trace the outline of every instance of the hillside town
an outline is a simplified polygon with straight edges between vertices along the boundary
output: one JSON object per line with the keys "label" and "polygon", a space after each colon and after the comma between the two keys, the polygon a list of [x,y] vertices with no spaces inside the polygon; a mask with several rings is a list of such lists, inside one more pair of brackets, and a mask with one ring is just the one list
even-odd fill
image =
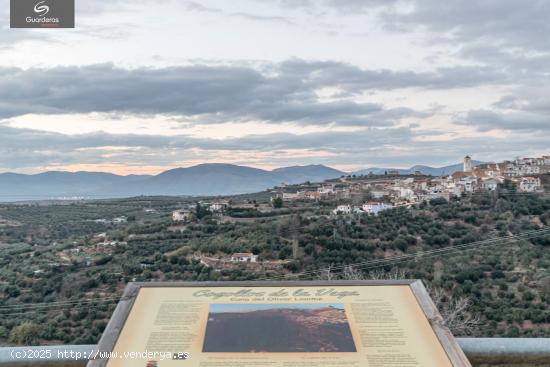
{"label": "hillside town", "polygon": [[333,210],[333,214],[345,214],[360,213],[377,215],[381,211],[401,206],[407,206],[433,199],[442,198],[446,200],[466,194],[472,194],[483,191],[494,191],[506,184],[511,184],[518,193],[541,193],[545,192],[541,176],[550,173],[550,155],[537,158],[518,158],[512,161],[505,161],[501,163],[490,163],[473,166],[471,156],[465,156],[463,162],[463,170],[455,172],[449,175],[436,177],[426,176],[419,171],[410,176],[400,177],[398,171],[390,171],[382,177],[373,175],[361,176],[345,176],[334,182],[325,182],[315,186],[307,185],[302,185],[292,191],[283,185],[275,190],[275,195],[286,202],[301,200],[350,200],[354,202],[366,196],[367,201],[358,205],[348,204],[339,205]]}

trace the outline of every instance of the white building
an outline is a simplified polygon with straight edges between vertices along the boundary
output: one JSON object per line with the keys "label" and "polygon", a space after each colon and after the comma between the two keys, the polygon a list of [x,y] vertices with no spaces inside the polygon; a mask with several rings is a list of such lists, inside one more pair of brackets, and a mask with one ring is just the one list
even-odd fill
{"label": "white building", "polygon": [[477,178],[472,176],[462,178],[457,182],[457,186],[463,188],[462,191],[472,193],[470,192],[474,192],[477,188]]}
{"label": "white building", "polygon": [[371,190],[370,193],[371,194],[373,198],[378,199],[382,198],[385,196],[389,196],[390,194],[390,192],[386,190]]}
{"label": "white building", "polygon": [[401,187],[399,190],[399,197],[403,199],[409,200],[413,200],[417,198],[416,197],[415,193],[412,189],[404,187]]}
{"label": "white building", "polygon": [[318,188],[318,191],[321,196],[327,196],[335,194],[335,189],[334,185],[322,185],[322,186]]}
{"label": "white building", "polygon": [[540,178],[536,177],[522,177],[520,180],[519,187],[519,191],[524,192],[536,192],[540,190],[541,190],[541,182]]}
{"label": "white building", "polygon": [[489,164],[485,165],[486,169],[485,171],[485,175],[488,177],[498,177],[502,176],[501,169],[501,165],[499,164],[491,163],[493,164]]}
{"label": "white building", "polygon": [[394,207],[390,204],[383,203],[377,202],[370,202],[363,204],[362,209],[363,212],[369,214],[378,215],[379,212],[393,208]]}
{"label": "white building", "polygon": [[486,178],[488,179],[483,179],[481,185],[482,189],[489,191],[495,191],[498,187],[499,184],[502,183],[501,181],[495,178]]}
{"label": "white building", "polygon": [[415,189],[420,190],[426,190],[428,189],[428,185],[429,181],[427,180],[416,180],[413,185]]}
{"label": "white building", "polygon": [[352,206],[350,205],[339,205],[338,207],[333,210],[333,214],[351,214],[353,210]]}
{"label": "white building", "polygon": [[231,257],[231,261],[234,262],[257,262],[258,255],[255,255],[251,253],[234,253]]}
{"label": "white building", "polygon": [[209,205],[209,211],[213,213],[220,213],[224,211],[228,205],[227,203],[223,202],[214,202]]}
{"label": "white building", "polygon": [[190,221],[191,211],[187,209],[179,209],[181,210],[177,210],[172,213],[172,220],[175,222],[186,222]]}
{"label": "white building", "polygon": [[119,224],[126,223],[127,221],[127,217],[125,216],[121,216],[119,217],[113,218],[112,223],[115,224]]}
{"label": "white building", "polygon": [[542,158],[518,158],[511,162],[507,161],[503,163],[504,167],[504,172],[506,176],[513,177],[518,177],[528,175],[535,175],[547,172],[546,171],[546,166],[544,166],[545,160],[543,156]]}

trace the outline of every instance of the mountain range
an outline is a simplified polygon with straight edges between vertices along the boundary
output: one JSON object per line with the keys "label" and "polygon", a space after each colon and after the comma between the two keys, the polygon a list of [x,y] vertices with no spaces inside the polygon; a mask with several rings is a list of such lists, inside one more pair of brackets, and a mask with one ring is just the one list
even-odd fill
{"label": "mountain range", "polygon": [[[0,174],[0,201],[15,201],[53,199],[67,197],[80,197],[103,198],[124,197],[144,195],[175,195],[198,196],[231,195],[263,191],[282,183],[293,184],[307,182],[319,182],[349,174],[323,165],[296,166],[267,170],[229,164],[201,164],[193,167],[172,169],[156,175],[132,175],[124,176],[101,172],[64,172],[54,171],[31,175],[11,173]],[[400,174],[409,174],[419,171],[428,175],[448,174],[462,169],[462,164],[436,168],[425,166],[415,166],[408,169],[399,169]],[[392,168],[369,168],[352,173],[357,175],[370,173],[383,174]],[[472,162],[476,165],[482,162]]]}
{"label": "mountain range", "polygon": [[153,176],[147,175],[136,175],[122,176],[109,173],[95,172],[47,172],[31,175],[11,173],[0,174],[0,201],[16,201],[79,197],[107,198],[146,195],[178,195],[199,196],[230,195],[257,192],[285,183],[294,184],[308,181],[317,182],[342,176],[346,173],[321,165],[297,166],[281,168],[270,171],[250,167],[227,164],[202,164],[193,167],[172,169]]}

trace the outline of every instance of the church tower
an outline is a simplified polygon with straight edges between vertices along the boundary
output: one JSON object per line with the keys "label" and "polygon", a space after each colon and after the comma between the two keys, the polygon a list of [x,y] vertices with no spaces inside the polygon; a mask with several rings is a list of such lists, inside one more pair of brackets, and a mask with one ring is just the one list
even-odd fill
{"label": "church tower", "polygon": [[472,166],[471,157],[467,155],[464,159],[463,171],[466,172],[471,172],[472,170]]}

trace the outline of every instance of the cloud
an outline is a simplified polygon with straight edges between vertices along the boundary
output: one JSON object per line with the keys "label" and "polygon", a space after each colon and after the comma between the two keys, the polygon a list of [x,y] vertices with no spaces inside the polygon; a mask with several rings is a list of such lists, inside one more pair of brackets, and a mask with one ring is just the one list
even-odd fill
{"label": "cloud", "polygon": [[141,148],[156,149],[167,148],[189,149],[196,148],[218,150],[230,150],[234,149],[272,151],[278,149],[308,149],[322,147],[329,149],[357,149],[358,145],[362,149],[370,147],[403,143],[411,139],[411,130],[405,127],[395,128],[369,128],[358,131],[347,132],[335,131],[303,134],[277,133],[258,135],[244,135],[240,137],[223,139],[199,138],[186,135],[176,135],[112,134],[100,132],[72,135],[30,129],[16,128],[0,124],[0,145],[1,149],[16,151],[43,151],[56,150],[60,152],[106,147]]}
{"label": "cloud", "polygon": [[205,6],[200,3],[193,1],[188,1],[184,3],[185,6],[188,11],[192,11],[208,13],[217,14],[224,14],[224,12],[220,9]]}
{"label": "cloud", "polygon": [[193,1],[185,1],[185,6],[188,11],[193,11],[205,13],[235,17],[243,19],[252,21],[271,22],[281,23],[287,25],[296,25],[293,21],[287,17],[282,16],[264,15],[255,14],[244,12],[227,12],[221,9],[210,7],[205,6],[200,3]]}
{"label": "cloud", "polygon": [[542,118],[547,118],[550,122],[550,97],[545,89],[527,88],[523,88],[516,91],[521,97],[514,95],[505,95],[492,105],[497,108],[508,110],[524,112],[536,114],[540,114]]}
{"label": "cloud", "polygon": [[[205,156],[221,159],[229,152],[237,159],[238,152],[246,152],[247,159],[251,159],[261,152],[266,159],[260,163],[269,164],[281,157],[278,152],[288,150],[313,152],[309,155],[312,160],[317,156],[321,158],[330,153],[335,156],[342,155],[350,155],[390,146],[407,144],[411,139],[412,134],[409,128],[391,128],[387,129],[371,128],[353,132],[340,132],[334,131],[304,134],[280,133],[260,135],[246,135],[234,138],[222,139],[199,138],[183,135],[166,136],[162,135],[112,134],[101,132],[73,135],[54,133],[37,130],[16,128],[0,125],[0,167],[22,170],[29,167],[41,167],[52,165],[117,163],[132,166],[140,163],[161,166],[175,166],[182,160],[196,155],[195,150],[201,150]],[[287,157],[287,163],[291,162],[295,157]]]}
{"label": "cloud", "polygon": [[427,113],[406,108],[387,108],[377,103],[360,102],[353,98],[321,100],[315,92],[324,88],[337,88],[343,96],[353,97],[367,91],[407,88],[442,89],[473,87],[481,85],[508,83],[506,76],[486,68],[466,67],[444,68],[429,72],[368,70],[340,62],[312,62],[294,59],[284,62],[267,64],[261,69],[250,66],[234,65],[226,66],[196,65],[160,68],[121,69],[109,64],[83,66],[21,69],[0,67],[0,119],[29,114],[61,114],[97,112],[170,115],[183,119],[192,119],[196,123],[216,123],[230,121],[246,121],[289,122],[310,125],[336,125],[389,126],[404,117],[425,117]]}
{"label": "cloud", "polygon": [[286,8],[300,8],[310,10],[314,8],[319,8],[324,7],[333,8],[343,13],[352,13],[368,11],[382,7],[386,7],[391,6],[399,2],[399,0],[314,0],[279,0],[280,5]]}
{"label": "cloud", "polygon": [[546,135],[550,129],[550,98],[548,94],[548,89],[546,86],[536,87],[531,86],[527,87],[520,87],[513,89],[513,94],[504,95],[497,101],[493,105],[494,110],[480,110],[470,111],[466,116],[462,123],[473,126],[477,126],[478,130],[482,131],[495,130],[507,130],[518,131],[520,130],[544,132]]}
{"label": "cloud", "polygon": [[499,43],[501,46],[531,49],[546,50],[550,49],[550,39],[546,36],[550,31],[550,24],[548,20],[550,16],[550,2],[543,0],[534,0],[527,3],[521,0],[484,0],[472,2],[453,0],[443,2],[434,0],[411,1],[412,10],[402,12],[398,10],[388,11],[384,16],[385,23],[398,28],[405,29],[411,26],[423,26],[436,35],[446,34],[451,39],[462,42],[474,42],[480,40],[485,40]]}
{"label": "cloud", "polygon": [[464,88],[490,84],[505,84],[510,82],[506,74],[489,67],[465,66],[460,66],[440,68],[429,72],[377,70],[362,69],[353,65],[339,62],[304,61],[299,59],[292,59],[280,64],[280,70],[284,73],[298,77],[306,77],[310,82],[319,86],[327,86],[340,87],[350,91],[360,92],[366,90],[389,90],[401,88],[451,89],[456,88]]}
{"label": "cloud", "polygon": [[[376,10],[380,20],[386,29],[402,32],[409,32],[415,28],[425,29],[432,40],[443,40],[468,43],[480,41],[495,42],[501,46],[549,51],[550,47],[550,39],[546,35],[550,33],[550,3],[545,0],[534,0],[527,2],[520,0],[487,0],[471,1],[451,0],[445,1],[427,0],[325,0],[321,3],[327,8],[335,9],[343,13],[354,14],[358,12],[368,12]],[[304,5],[302,6],[314,6],[312,2]]]}
{"label": "cloud", "polygon": [[474,110],[467,113],[463,121],[460,121],[459,124],[467,125],[476,127],[479,131],[502,130],[527,130],[532,131],[536,130],[541,131],[550,131],[550,116],[546,115],[541,115],[523,111],[504,113],[487,110]]}
{"label": "cloud", "polygon": [[[138,173],[141,166],[155,167],[159,170],[205,162],[227,162],[263,166],[321,163],[334,166],[361,166],[366,167],[374,165],[405,167],[420,163],[436,165],[454,163],[467,152],[481,160],[501,160],[518,155],[548,153],[547,136],[517,129],[515,139],[497,138],[481,134],[474,137],[457,137],[449,139],[436,132],[416,130],[409,127],[367,128],[356,131],[328,131],[302,134],[282,133],[247,135],[224,139],[200,138],[184,135],[167,136],[163,135],[111,134],[100,132],[85,134],[71,135],[10,127],[0,124],[0,169],[28,172],[47,169],[86,166],[122,166],[127,173],[133,166]],[[428,133],[432,139],[422,139]]]}
{"label": "cloud", "polygon": [[[519,68],[523,66],[523,76],[530,76],[540,74],[544,71],[548,77],[550,50],[550,21],[550,2],[543,0],[534,0],[526,2],[522,0],[484,0],[472,1],[450,0],[446,1],[432,0],[338,0],[300,1],[280,0],[279,4],[286,8],[301,9],[309,13],[322,14],[329,18],[344,17],[373,16],[377,27],[387,32],[402,34],[415,34],[415,40],[430,47],[443,46],[442,53],[446,53],[456,60],[456,56],[467,59],[479,61],[490,67],[517,68],[515,77],[522,77]],[[459,53],[453,52],[460,47]]]}

